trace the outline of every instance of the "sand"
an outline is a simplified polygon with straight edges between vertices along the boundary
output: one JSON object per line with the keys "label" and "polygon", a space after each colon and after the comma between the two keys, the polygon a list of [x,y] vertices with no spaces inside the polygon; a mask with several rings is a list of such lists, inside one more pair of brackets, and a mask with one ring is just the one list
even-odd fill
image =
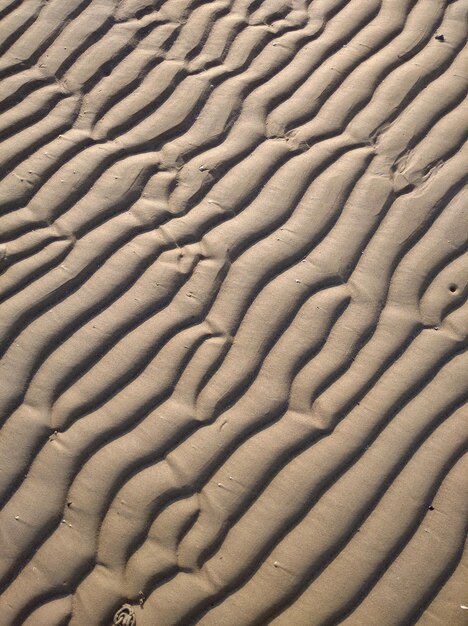
{"label": "sand", "polygon": [[165,626],[195,624],[206,626],[404,626],[468,625],[467,521],[468,517],[468,207],[467,0],[2,0],[0,7],[0,233],[0,502],[0,626]]}

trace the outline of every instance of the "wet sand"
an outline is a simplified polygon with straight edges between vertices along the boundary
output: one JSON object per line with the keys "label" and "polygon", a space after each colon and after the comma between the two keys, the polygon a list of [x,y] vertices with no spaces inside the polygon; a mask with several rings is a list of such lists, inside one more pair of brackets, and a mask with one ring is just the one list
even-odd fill
{"label": "wet sand", "polygon": [[0,626],[166,626],[196,624],[204,626],[406,626],[467,625],[468,379],[467,0],[166,0],[4,0],[0,5],[0,271]]}

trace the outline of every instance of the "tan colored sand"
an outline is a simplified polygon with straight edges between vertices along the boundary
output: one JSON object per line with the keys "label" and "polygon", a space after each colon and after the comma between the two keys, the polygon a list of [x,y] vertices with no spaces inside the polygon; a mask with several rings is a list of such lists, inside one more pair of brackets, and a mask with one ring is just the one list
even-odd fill
{"label": "tan colored sand", "polygon": [[0,355],[0,626],[167,626],[193,624],[208,626],[404,626],[468,625],[467,564],[468,460],[468,211],[467,0],[4,0],[0,5]]}

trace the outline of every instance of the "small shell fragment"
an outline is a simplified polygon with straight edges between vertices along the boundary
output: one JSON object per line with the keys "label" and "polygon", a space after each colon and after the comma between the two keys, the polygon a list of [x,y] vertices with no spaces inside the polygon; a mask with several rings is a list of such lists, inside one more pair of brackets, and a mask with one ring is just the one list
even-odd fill
{"label": "small shell fragment", "polygon": [[136,626],[136,620],[135,613],[133,607],[129,604],[125,604],[115,613],[113,621],[113,626]]}

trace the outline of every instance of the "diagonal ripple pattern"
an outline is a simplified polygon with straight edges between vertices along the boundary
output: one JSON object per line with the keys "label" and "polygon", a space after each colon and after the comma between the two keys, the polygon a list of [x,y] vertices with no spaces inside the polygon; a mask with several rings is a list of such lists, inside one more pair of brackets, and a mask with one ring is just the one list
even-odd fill
{"label": "diagonal ripple pattern", "polygon": [[109,626],[129,619],[139,626],[336,626],[467,625],[466,591],[468,508],[468,100],[467,0],[6,0],[0,7],[0,626]]}

